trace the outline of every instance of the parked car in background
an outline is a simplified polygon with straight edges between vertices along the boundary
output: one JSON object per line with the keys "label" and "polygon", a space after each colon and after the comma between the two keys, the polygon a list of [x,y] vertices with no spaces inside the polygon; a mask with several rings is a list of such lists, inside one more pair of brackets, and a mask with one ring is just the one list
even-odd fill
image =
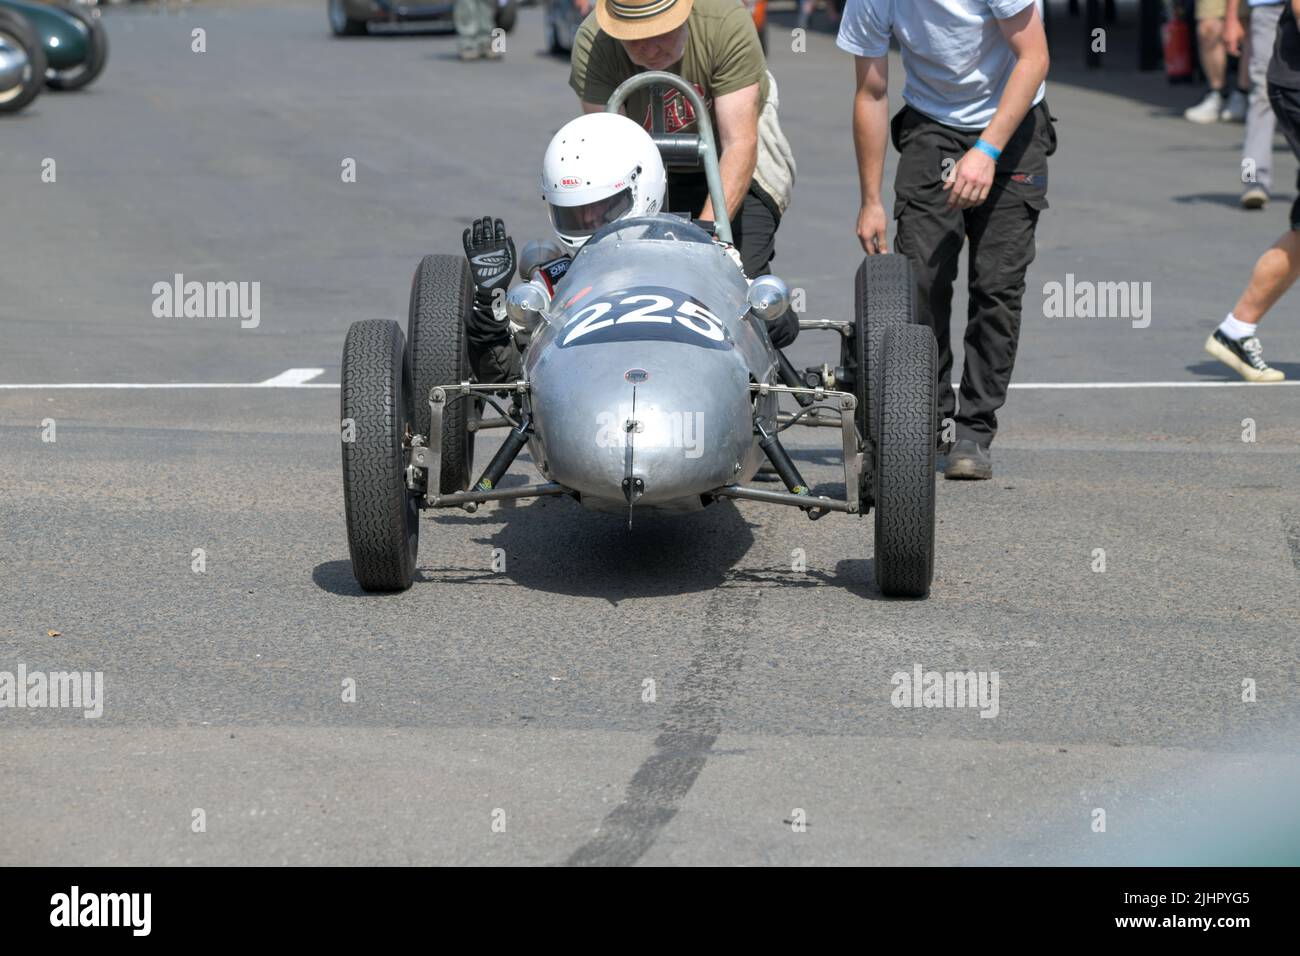
{"label": "parked car in background", "polygon": [[[332,31],[336,36],[358,36],[367,34],[370,23],[441,23],[449,28],[453,26],[454,2],[405,2],[401,0],[327,0],[328,17]],[[516,22],[519,0],[498,0],[496,26],[508,33],[512,31]]]}
{"label": "parked car in background", "polygon": [[[571,54],[578,27],[594,7],[594,0],[545,0],[544,37],[548,51],[554,55]],[[742,0],[753,18],[764,52],[767,52],[767,0]]]}
{"label": "parked car in background", "polygon": [[29,23],[39,39],[45,61],[45,83],[50,89],[73,90],[84,87],[97,78],[104,68],[108,54],[107,38],[98,9],[74,3],[45,3],[32,0],[0,0],[0,9],[18,14]]}
{"label": "parked car in background", "polygon": [[37,34],[30,23],[18,13],[0,8],[0,113],[13,113],[22,109],[38,96],[44,86],[45,63],[43,49]]}

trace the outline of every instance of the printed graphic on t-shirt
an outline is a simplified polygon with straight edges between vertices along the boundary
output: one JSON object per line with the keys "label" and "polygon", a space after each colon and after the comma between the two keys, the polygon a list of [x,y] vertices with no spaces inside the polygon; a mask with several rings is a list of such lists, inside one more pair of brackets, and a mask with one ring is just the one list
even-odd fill
{"label": "printed graphic on t-shirt", "polygon": [[[674,89],[668,91],[664,104],[665,132],[670,133],[682,132],[696,123],[695,110],[691,103],[680,91]],[[650,132],[653,128],[652,105],[647,105],[643,122],[644,128]],[[704,91],[698,83],[692,83],[693,86],[705,104],[706,109],[711,109],[711,101],[704,96]]]}

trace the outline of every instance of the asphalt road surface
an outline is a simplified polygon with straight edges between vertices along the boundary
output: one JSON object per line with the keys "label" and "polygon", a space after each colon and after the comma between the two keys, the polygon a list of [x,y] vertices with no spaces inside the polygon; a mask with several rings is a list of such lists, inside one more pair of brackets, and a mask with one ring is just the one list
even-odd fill
{"label": "asphalt road surface", "polygon": [[[353,319],[404,316],[411,272],[423,253],[454,252],[471,217],[502,215],[519,241],[546,233],[534,181],[548,136],[575,112],[565,63],[542,54],[540,11],[524,9],[503,63],[457,63],[451,36],[331,38],[322,5],[108,10],[112,55],[104,77],[83,94],[47,95],[0,127],[0,670],[102,672],[102,717],[53,708],[0,709],[0,864],[473,863],[581,864],[1262,862],[1300,859],[1296,624],[1300,601],[1300,387],[1239,387],[1200,347],[1237,295],[1257,254],[1282,230],[1296,163],[1278,150],[1280,198],[1259,215],[1236,210],[1239,127],[1194,127],[1174,115],[1195,93],[1131,71],[1127,53],[1101,74],[1086,74],[1060,45],[1049,96],[1061,138],[1029,286],[1020,356],[988,483],[939,483],[937,576],[928,602],[883,600],[871,583],[870,521],[742,503],[634,527],[555,498],[424,517],[417,584],[401,596],[364,596],[352,581],[346,546],[337,434],[340,346]],[[800,173],[773,267],[805,295],[809,314],[848,317],[855,264],[856,177],[848,128],[853,64],[820,32],[798,53],[777,28],[770,57]],[[188,279],[261,283],[259,322],[154,317],[152,285],[180,273]],[[1149,283],[1150,320],[1046,317],[1044,285],[1075,280]],[[892,676],[916,669],[998,674],[997,708],[896,708]],[[1289,295],[1263,329],[1267,355],[1300,380],[1300,327]],[[809,429],[793,446],[812,483],[836,490],[835,432]],[[834,360],[830,334],[804,334],[792,354],[797,365]],[[278,378],[307,387],[199,388],[193,384],[250,385]],[[58,386],[190,383],[175,390]],[[191,52],[194,29],[206,30],[206,53]]]}

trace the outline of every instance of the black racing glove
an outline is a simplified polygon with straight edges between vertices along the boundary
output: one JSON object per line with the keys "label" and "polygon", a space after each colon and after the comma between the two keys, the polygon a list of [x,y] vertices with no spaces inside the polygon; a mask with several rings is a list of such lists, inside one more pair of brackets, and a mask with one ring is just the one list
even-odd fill
{"label": "black racing glove", "polygon": [[503,302],[504,294],[514,276],[517,262],[514,241],[507,235],[503,220],[487,216],[473,222],[472,226],[463,232],[463,245],[472,270],[475,287],[475,303],[477,310],[491,313],[494,299]]}

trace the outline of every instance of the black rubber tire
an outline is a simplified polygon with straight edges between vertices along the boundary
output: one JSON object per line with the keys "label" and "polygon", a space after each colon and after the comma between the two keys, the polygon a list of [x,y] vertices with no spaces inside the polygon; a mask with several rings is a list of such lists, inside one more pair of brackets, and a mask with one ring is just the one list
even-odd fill
{"label": "black rubber tire", "polygon": [[937,344],[930,328],[907,324],[886,331],[878,357],[880,393],[874,408],[877,439],[873,473],[875,512],[874,539],[874,575],[877,587],[886,596],[919,598],[927,596],[933,576],[935,537],[936,372]]}
{"label": "black rubber tire", "polygon": [[341,416],[345,439],[348,420],[352,423],[352,441],[342,441],[343,480],[348,541],[354,576],[363,589],[370,591],[402,591],[412,586],[418,549],[419,511],[417,495],[405,486],[406,451],[404,439],[411,424],[412,390],[410,363],[400,325],[394,320],[365,320],[350,325],[343,349],[341,388]]}
{"label": "black rubber tire", "polygon": [[79,19],[89,30],[89,54],[82,68],[78,72],[62,75],[47,69],[46,84],[50,89],[58,91],[72,91],[82,89],[99,77],[105,67],[108,57],[108,46],[107,33],[97,10],[92,14],[76,4],[57,4],[61,10]]}
{"label": "black rubber tire", "polygon": [[517,22],[518,8],[518,0],[508,0],[504,5],[498,4],[495,14],[495,25],[508,34],[512,32]]}
{"label": "black rubber tire", "polygon": [[[469,264],[462,255],[430,255],[423,258],[413,276],[408,317],[407,335],[415,393],[414,430],[428,440],[430,433],[429,392],[434,387],[454,384],[472,379],[465,332],[465,319],[473,304],[473,282]],[[443,417],[442,463],[440,490],[445,493],[468,489],[473,461],[474,433],[467,428],[470,414],[478,414],[474,401],[462,398],[448,405]]]}
{"label": "black rubber tire", "polygon": [[873,408],[878,392],[878,377],[875,360],[887,329],[916,322],[915,282],[910,261],[907,256],[896,254],[865,256],[855,275],[855,323],[854,340],[855,384],[858,431],[864,439],[876,440]]}
{"label": "black rubber tire", "polygon": [[327,0],[327,14],[333,35],[341,37],[366,35],[367,31],[367,22],[363,20],[354,20],[346,16],[346,9],[343,5],[341,0]]}
{"label": "black rubber tire", "polygon": [[[27,19],[14,11],[0,9],[0,31],[25,51],[29,61],[28,75],[16,94],[0,103],[0,113],[15,113],[23,109],[35,99],[45,87],[46,58],[43,47],[35,31]],[[7,95],[16,88],[5,91],[0,91],[0,95]]]}

